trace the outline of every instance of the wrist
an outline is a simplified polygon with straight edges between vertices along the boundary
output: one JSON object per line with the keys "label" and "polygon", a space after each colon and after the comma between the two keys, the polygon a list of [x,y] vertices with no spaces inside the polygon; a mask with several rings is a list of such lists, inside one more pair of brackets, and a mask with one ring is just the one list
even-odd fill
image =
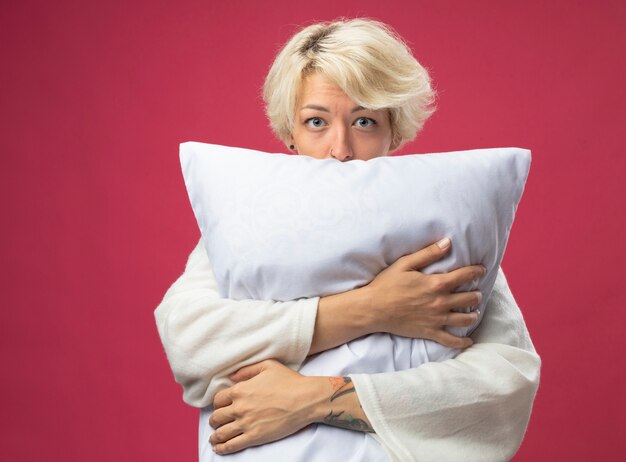
{"label": "wrist", "polygon": [[339,346],[355,339],[371,333],[376,332],[376,324],[371,307],[371,293],[368,288],[364,287],[341,293],[323,297],[319,299],[313,337],[309,354],[313,354]]}
{"label": "wrist", "polygon": [[344,311],[349,316],[353,330],[353,339],[376,332],[378,332],[377,327],[378,321],[372,306],[373,292],[371,288],[367,286],[363,286],[337,295],[337,308]]}
{"label": "wrist", "polygon": [[357,313],[355,316],[357,324],[363,333],[361,335],[366,335],[378,332],[384,332],[381,328],[381,320],[379,314],[379,310],[375,305],[374,301],[375,297],[374,290],[368,285],[354,290],[354,308]]}
{"label": "wrist", "polygon": [[308,388],[308,401],[307,417],[308,423],[321,423],[330,411],[330,397],[332,394],[332,388],[329,382],[329,377],[319,376],[314,376],[312,377],[306,377]]}
{"label": "wrist", "polygon": [[373,432],[373,428],[362,408],[353,383],[350,377],[311,377],[312,389],[317,390],[315,397],[311,400],[309,424],[315,422],[356,431]]}

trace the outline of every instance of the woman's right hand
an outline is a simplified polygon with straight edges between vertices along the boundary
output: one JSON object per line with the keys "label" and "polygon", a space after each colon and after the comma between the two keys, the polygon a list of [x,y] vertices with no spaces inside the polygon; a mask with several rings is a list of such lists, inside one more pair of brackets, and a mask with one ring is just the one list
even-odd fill
{"label": "woman's right hand", "polygon": [[380,273],[372,282],[358,290],[367,291],[371,304],[370,312],[371,316],[370,325],[373,332],[385,332],[407,337],[429,339],[453,348],[464,348],[473,344],[469,337],[458,337],[446,331],[445,326],[468,327],[478,320],[479,313],[475,311],[470,313],[459,312],[455,310],[471,307],[479,304],[483,296],[479,291],[467,292],[455,292],[461,285],[483,277],[486,271],[482,265],[466,266],[447,273],[427,275],[420,271],[441,258],[449,251],[451,245],[450,240],[446,238],[419,251],[402,257]]}
{"label": "woman's right hand", "polygon": [[451,348],[466,348],[472,344],[471,338],[455,336],[444,329],[448,326],[468,327],[478,320],[479,313],[475,311],[470,313],[457,312],[457,310],[478,305],[483,297],[480,292],[455,292],[461,285],[484,276],[486,269],[480,265],[466,266],[447,273],[427,275],[420,270],[439,260],[450,250],[451,242],[446,238],[414,253],[402,257],[380,273],[367,285],[350,291],[320,298],[313,339],[309,354],[313,354],[339,345],[364,335],[377,332],[384,332],[406,337],[429,339]]}

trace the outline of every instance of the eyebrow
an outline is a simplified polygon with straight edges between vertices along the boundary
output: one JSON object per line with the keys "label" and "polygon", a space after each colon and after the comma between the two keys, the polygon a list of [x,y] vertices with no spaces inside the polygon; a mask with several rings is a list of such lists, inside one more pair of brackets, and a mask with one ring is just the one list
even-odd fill
{"label": "eyebrow", "polygon": [[[313,104],[309,104],[304,106],[299,110],[309,109],[316,110],[329,113],[330,111],[329,109],[323,106]],[[361,106],[357,106],[351,110],[351,113],[359,112],[360,111],[365,110],[367,109]]]}

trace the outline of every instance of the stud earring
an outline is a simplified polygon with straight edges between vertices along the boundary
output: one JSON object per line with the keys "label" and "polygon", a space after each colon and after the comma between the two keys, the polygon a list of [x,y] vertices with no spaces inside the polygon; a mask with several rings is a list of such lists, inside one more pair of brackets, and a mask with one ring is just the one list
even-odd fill
{"label": "stud earring", "polygon": [[289,149],[292,150],[294,150],[295,147],[292,143],[290,146],[289,144]]}

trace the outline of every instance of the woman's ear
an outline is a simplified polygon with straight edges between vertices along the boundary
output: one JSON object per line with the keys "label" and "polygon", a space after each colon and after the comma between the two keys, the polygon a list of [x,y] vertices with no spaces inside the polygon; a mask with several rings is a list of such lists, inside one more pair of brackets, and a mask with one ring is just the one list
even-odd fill
{"label": "woman's ear", "polygon": [[389,149],[389,153],[391,153],[397,149],[399,148],[402,143],[402,138],[400,137],[393,137],[392,141],[391,141]]}

